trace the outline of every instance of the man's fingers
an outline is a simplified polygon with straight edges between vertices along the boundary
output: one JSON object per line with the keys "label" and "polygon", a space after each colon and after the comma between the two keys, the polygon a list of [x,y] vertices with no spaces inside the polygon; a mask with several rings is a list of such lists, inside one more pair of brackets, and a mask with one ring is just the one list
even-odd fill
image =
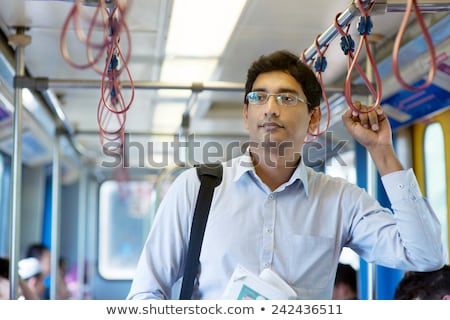
{"label": "man's fingers", "polygon": [[378,131],[380,127],[380,123],[385,117],[383,111],[379,105],[373,110],[369,112],[370,108],[366,105],[362,104],[358,101],[355,101],[353,105],[360,111],[352,110],[352,119],[354,122],[358,122],[365,128],[370,129],[373,131]]}

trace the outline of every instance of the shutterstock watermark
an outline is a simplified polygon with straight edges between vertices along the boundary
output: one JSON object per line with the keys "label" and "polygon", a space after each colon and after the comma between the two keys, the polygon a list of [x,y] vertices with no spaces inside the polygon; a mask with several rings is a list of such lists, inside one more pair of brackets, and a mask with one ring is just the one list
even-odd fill
{"label": "shutterstock watermark", "polygon": [[[190,166],[202,163],[212,163],[222,161],[243,153],[249,148],[256,148],[266,150],[267,155],[271,154],[275,155],[290,154],[292,158],[285,161],[286,167],[296,167],[300,150],[296,150],[293,141],[286,141],[280,142],[272,141],[268,138],[261,142],[240,140],[223,142],[197,140],[194,134],[182,139],[176,135],[172,141],[149,141],[145,143],[130,140],[130,135],[126,133],[122,147],[118,141],[108,142],[103,145],[105,158],[100,165],[106,168],[114,168],[121,167],[125,168],[136,167],[143,168],[147,167],[164,168],[172,164],[179,166]],[[325,139],[306,143],[302,153],[305,164],[314,167],[322,166],[325,158],[332,155],[340,165],[346,166],[345,161],[340,157],[340,153],[344,151],[348,141],[342,140],[332,142],[332,132],[326,132]],[[258,159],[254,153],[253,161],[257,163],[263,160],[267,166],[276,166],[275,158],[269,156]],[[240,163],[245,166],[253,166],[253,163]]]}
{"label": "shutterstock watermark", "polygon": [[317,141],[308,142],[303,150],[304,163],[308,166],[315,167],[319,167],[323,166],[326,159],[332,158],[341,166],[347,166],[347,164],[341,156],[341,154],[345,152],[349,141],[344,139],[335,140],[333,137],[333,132],[327,131],[325,134],[324,138],[321,142]]}

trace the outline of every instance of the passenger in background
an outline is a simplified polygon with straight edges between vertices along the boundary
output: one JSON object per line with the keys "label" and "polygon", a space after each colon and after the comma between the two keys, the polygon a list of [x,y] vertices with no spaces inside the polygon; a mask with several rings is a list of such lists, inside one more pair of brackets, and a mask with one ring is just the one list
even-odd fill
{"label": "passenger in background", "polygon": [[34,243],[29,246],[26,253],[26,257],[32,257],[37,259],[40,263],[42,274],[43,280],[44,278],[45,290],[44,295],[40,298],[45,299],[49,299],[50,276],[51,262],[51,257],[49,248],[45,245],[41,243]]}
{"label": "passenger in background", "polygon": [[66,279],[66,277],[68,270],[67,262],[65,258],[61,257],[59,260],[59,270],[57,288],[57,299],[63,300],[72,298],[72,293],[69,289]]}
{"label": "passenger in background", "polygon": [[339,263],[337,269],[332,298],[334,300],[353,300],[358,299],[357,273],[355,269],[351,265],[347,264]]}
{"label": "passenger in background", "polygon": [[9,277],[9,260],[5,258],[0,258],[0,300],[7,300],[10,298]]}
{"label": "passenger in background", "polygon": [[[28,286],[38,299],[43,299],[45,294],[45,288],[44,279],[42,271],[39,260],[35,258],[31,257],[29,258],[24,258],[18,262],[18,271],[20,278],[24,280]],[[24,295],[21,299],[27,299]]]}
{"label": "passenger in background", "polygon": [[[244,154],[223,163],[223,180],[214,192],[200,256],[198,286],[193,296],[202,299],[222,299],[229,283],[233,281],[233,273],[243,267],[256,276],[267,268],[284,280],[295,292],[298,299],[331,299],[335,277],[327,270],[336,270],[342,250],[347,247],[358,253],[364,260],[388,267],[410,270],[431,271],[442,267],[446,260],[441,240],[441,227],[437,216],[421,192],[413,170],[404,168],[395,154],[389,121],[381,106],[370,107],[354,101],[354,109],[348,108],[342,116],[343,123],[352,137],[367,150],[378,171],[391,204],[385,208],[363,189],[343,179],[324,174],[306,166],[307,154],[302,154],[304,144],[320,132],[322,88],[314,72],[293,53],[282,50],[258,58],[248,69],[243,100],[243,121],[249,133],[249,139]],[[127,299],[171,299],[173,286],[183,275],[194,210],[200,184],[195,167],[180,173],[160,204],[138,263],[136,272]]]}
{"label": "passenger in background", "polygon": [[[5,258],[0,258],[0,300],[10,300],[10,287],[9,274],[10,266],[9,259]],[[38,300],[39,298],[32,289],[31,290],[26,281],[19,277],[19,288],[18,292],[20,296],[24,299],[29,300]]]}
{"label": "passenger in background", "polygon": [[[50,283],[51,261],[50,249],[45,245],[40,243],[36,243],[29,246],[27,252],[26,257],[33,257],[39,260],[41,268],[45,283],[45,293],[43,297],[45,299],[50,299]],[[66,282],[64,278],[66,272],[65,267],[65,261],[62,257],[59,260],[59,268],[57,283],[57,297],[55,298],[62,300],[71,298],[71,294],[67,287]]]}
{"label": "passenger in background", "polygon": [[402,279],[397,286],[394,296],[394,300],[450,300],[450,265],[445,265],[444,267],[436,271],[424,272],[414,272],[410,271],[405,273]]}
{"label": "passenger in background", "polygon": [[50,274],[51,262],[51,257],[49,248],[45,245],[40,243],[34,243],[36,244],[31,244],[28,248],[26,253],[26,257],[33,257],[39,260],[41,267],[42,273],[45,279]]}

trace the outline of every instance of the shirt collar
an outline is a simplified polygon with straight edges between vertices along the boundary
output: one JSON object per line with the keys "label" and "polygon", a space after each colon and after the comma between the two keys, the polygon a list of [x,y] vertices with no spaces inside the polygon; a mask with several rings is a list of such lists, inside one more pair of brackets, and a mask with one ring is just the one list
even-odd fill
{"label": "shirt collar", "polygon": [[305,190],[306,196],[309,196],[309,190],[308,177],[307,168],[303,160],[303,155],[298,166],[294,172],[292,178],[290,179],[299,179],[303,184]]}
{"label": "shirt collar", "polygon": [[233,180],[234,182],[239,180],[244,174],[245,173],[249,171],[254,171],[254,167],[248,150],[247,148],[246,152],[237,159],[235,175],[234,174]]}
{"label": "shirt collar", "polygon": [[[241,178],[246,172],[253,171],[256,176],[248,148],[244,154],[237,158],[236,163],[234,163],[236,170],[234,174],[233,181],[235,182],[241,179]],[[303,185],[305,190],[306,196],[309,196],[308,176],[307,172],[307,168],[303,160],[302,156],[299,164],[292,175],[289,181],[288,180],[288,185],[293,184],[296,180],[300,180]]]}

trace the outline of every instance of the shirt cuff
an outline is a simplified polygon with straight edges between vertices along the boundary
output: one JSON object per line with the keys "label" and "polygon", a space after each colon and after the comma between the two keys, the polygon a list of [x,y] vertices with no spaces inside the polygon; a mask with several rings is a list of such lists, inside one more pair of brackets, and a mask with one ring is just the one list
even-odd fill
{"label": "shirt cuff", "polygon": [[391,204],[404,200],[415,200],[423,198],[423,196],[418,184],[416,177],[412,169],[398,171],[382,176],[381,179]]}

